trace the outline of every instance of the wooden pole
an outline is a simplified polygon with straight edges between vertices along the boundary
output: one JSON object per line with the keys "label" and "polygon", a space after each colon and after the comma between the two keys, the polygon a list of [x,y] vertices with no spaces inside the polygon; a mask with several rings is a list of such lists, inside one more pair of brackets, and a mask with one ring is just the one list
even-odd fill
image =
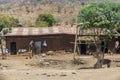
{"label": "wooden pole", "polygon": [[1,47],[0,45],[2,54],[2,59],[4,59],[3,47],[3,31],[0,32],[2,32],[0,42],[1,40]]}
{"label": "wooden pole", "polygon": [[76,26],[76,31],[75,40],[74,49],[74,53],[73,58],[75,62],[76,51],[77,47],[77,45],[78,33],[78,26]]}

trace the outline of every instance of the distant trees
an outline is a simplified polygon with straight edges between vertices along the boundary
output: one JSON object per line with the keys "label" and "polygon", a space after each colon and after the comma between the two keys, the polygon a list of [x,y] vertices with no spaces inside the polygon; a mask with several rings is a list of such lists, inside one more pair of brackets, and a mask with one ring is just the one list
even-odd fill
{"label": "distant trees", "polygon": [[3,14],[0,14],[0,32],[3,32],[1,33],[6,34],[8,31],[8,29],[2,29],[5,28],[9,28],[10,29],[12,27],[16,27],[19,22],[18,19],[16,19],[7,15]]}
{"label": "distant trees", "polygon": [[35,26],[43,27],[48,26],[49,27],[53,26],[56,22],[56,21],[53,15],[51,14],[40,14],[36,20],[35,24],[37,25]]}
{"label": "distant trees", "polygon": [[3,53],[3,45],[5,45],[1,42],[3,41],[5,37],[4,38],[4,34],[8,33],[9,30],[7,29],[2,29],[4,28],[8,28],[15,27],[17,24],[18,23],[20,22],[18,20],[14,18],[4,14],[0,14],[0,42],[1,48],[0,46],[2,53],[2,60],[4,58]]}
{"label": "distant trees", "polygon": [[56,11],[59,13],[61,13],[63,7],[62,4],[58,4],[57,7],[58,10]]}
{"label": "distant trees", "polygon": [[46,0],[41,0],[41,4],[45,5],[47,2]]}
{"label": "distant trees", "polygon": [[0,22],[0,32],[5,26],[6,25],[2,22]]}
{"label": "distant trees", "polygon": [[5,28],[9,28],[10,29],[12,27],[16,27],[19,22],[18,19],[16,19],[7,15],[3,14],[0,14],[0,32],[2,32],[4,34],[8,33],[8,29],[2,29]]}
{"label": "distant trees", "polygon": [[16,19],[7,15],[3,14],[0,14],[0,30],[5,27],[15,27],[17,23],[19,23],[18,19]]}

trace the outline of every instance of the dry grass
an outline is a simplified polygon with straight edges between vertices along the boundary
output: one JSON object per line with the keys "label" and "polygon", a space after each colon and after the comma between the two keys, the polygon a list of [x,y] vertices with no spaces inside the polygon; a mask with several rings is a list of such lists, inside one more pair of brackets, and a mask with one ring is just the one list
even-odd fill
{"label": "dry grass", "polygon": [[70,21],[72,18],[76,18],[80,9],[81,6],[78,4],[76,4],[72,5],[72,8],[71,5],[72,4],[68,4],[62,5],[60,13],[58,13],[58,5],[45,4],[47,5],[36,5],[38,6],[31,5],[27,5],[27,8],[25,4],[23,7],[19,6],[15,7],[17,6],[11,6],[13,7],[9,9],[8,10],[6,6],[3,10],[5,11],[2,11],[2,13],[9,14],[9,15],[14,17],[18,19],[19,19],[19,21],[25,25],[27,25],[31,23],[34,23],[39,14],[50,13],[54,15],[56,19],[61,25],[65,25],[67,22],[70,23]]}
{"label": "dry grass", "polygon": [[[34,23],[36,19],[39,14],[48,13],[52,13],[54,15],[61,25],[65,25],[67,23],[71,24],[70,23],[71,19],[74,18],[76,19],[79,11],[80,11],[80,9],[83,4],[88,4],[86,3],[91,2],[100,1],[98,0],[82,0],[82,3],[81,0],[52,0],[54,1],[50,0],[44,0],[42,1],[47,1],[46,4],[41,4],[41,2],[39,2],[43,0],[5,0],[6,1],[2,0],[5,2],[5,1],[8,2],[9,2],[9,3],[5,5],[6,4],[0,3],[4,5],[0,5],[0,12],[7,14],[16,18],[19,19],[20,22],[26,25],[31,24],[29,23]],[[115,1],[120,1],[118,0],[112,0]],[[100,0],[103,1],[105,0]],[[53,2],[50,2],[51,1]]]}

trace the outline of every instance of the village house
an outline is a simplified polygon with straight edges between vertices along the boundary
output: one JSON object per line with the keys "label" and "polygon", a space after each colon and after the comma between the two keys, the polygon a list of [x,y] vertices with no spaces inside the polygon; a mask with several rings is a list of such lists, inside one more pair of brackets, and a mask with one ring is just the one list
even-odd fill
{"label": "village house", "polygon": [[[119,38],[120,35],[118,31],[116,34],[112,34],[115,36],[110,37],[112,38],[106,39],[106,36],[108,38],[106,34],[103,30],[103,29],[98,28],[94,29],[81,30],[80,26],[79,28],[78,26],[76,31],[77,37],[77,45],[79,49],[76,50],[79,50],[80,54],[91,54],[92,52],[96,52],[96,49],[94,39],[96,38],[98,42],[97,45],[99,45],[101,52],[113,54],[111,53],[120,53],[120,43],[119,45],[120,41],[120,36]],[[98,36],[99,34],[99,38]]]}
{"label": "village house", "polygon": [[[73,52],[74,48],[75,36],[76,32],[76,28],[74,27],[41,27],[37,28],[23,27],[20,27],[16,28],[12,28],[12,31],[9,33],[5,35],[6,39],[6,45],[8,49],[9,52],[13,55],[18,53],[20,49],[27,50],[28,52],[29,48],[29,45],[32,40],[35,43],[36,49],[40,49],[40,52],[49,51],[54,51],[63,50]],[[87,51],[95,51],[95,50],[94,46],[91,46],[88,48],[87,40],[92,40],[92,37],[89,36],[92,36],[88,33],[87,35],[86,32],[83,33],[86,33],[78,36],[80,36],[78,40],[77,47],[78,50],[79,48],[80,54],[87,54]],[[116,40],[114,39],[112,39],[108,41],[106,45],[105,51],[106,53],[110,50],[111,52],[115,52],[115,44]],[[103,45],[104,47],[104,42],[101,42],[101,49],[102,47]],[[45,50],[44,47],[44,41],[46,45],[47,43]]]}
{"label": "village house", "polygon": [[[41,48],[41,52],[46,51],[54,51],[59,50],[72,51],[74,46],[74,45],[69,42],[74,42],[75,36],[75,31],[74,29],[76,28],[70,27],[72,28],[66,27],[44,27],[36,28],[24,27],[21,27],[17,28],[12,28],[12,29],[11,33],[9,33],[5,35],[6,37],[6,45],[8,49],[11,54],[17,54],[18,50],[22,49],[26,49],[28,52],[29,46],[29,44],[32,39],[36,45],[34,46],[39,46],[37,47]],[[43,42],[45,41],[47,45],[45,49],[43,49]]]}

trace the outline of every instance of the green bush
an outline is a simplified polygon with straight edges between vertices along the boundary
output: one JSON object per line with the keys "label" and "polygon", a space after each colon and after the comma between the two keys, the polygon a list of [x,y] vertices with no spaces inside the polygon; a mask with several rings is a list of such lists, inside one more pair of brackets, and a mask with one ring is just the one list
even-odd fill
{"label": "green bush", "polygon": [[47,27],[48,25],[48,23],[44,21],[40,21],[36,23],[36,27]]}
{"label": "green bush", "polygon": [[35,25],[31,23],[27,26],[31,27],[35,27]]}
{"label": "green bush", "polygon": [[0,22],[0,32],[5,26],[6,25],[2,22]]}
{"label": "green bush", "polygon": [[40,14],[36,20],[36,24],[38,25],[39,24],[41,26],[46,26],[50,27],[54,25],[56,22],[56,21],[53,15],[51,14]]}
{"label": "green bush", "polygon": [[7,29],[3,30],[3,34],[7,34],[9,31],[10,30]]}
{"label": "green bush", "polygon": [[19,23],[18,19],[16,19],[7,15],[3,14],[0,14],[0,22],[4,24],[4,27],[16,27],[17,23]]}

